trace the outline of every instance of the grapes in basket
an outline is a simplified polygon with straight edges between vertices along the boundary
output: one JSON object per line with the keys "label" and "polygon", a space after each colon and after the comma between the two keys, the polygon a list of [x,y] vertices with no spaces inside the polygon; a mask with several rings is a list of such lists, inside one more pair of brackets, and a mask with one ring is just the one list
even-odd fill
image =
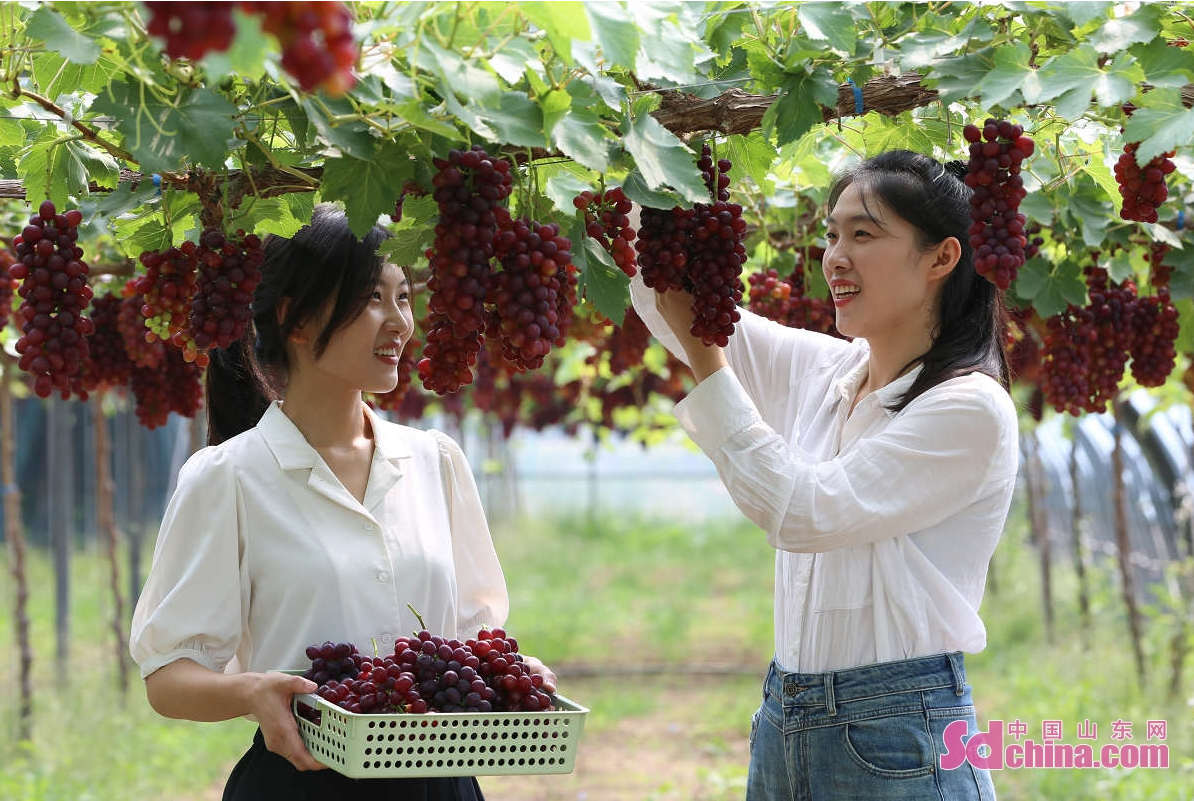
{"label": "grapes in basket", "polygon": [[[382,714],[391,713],[542,711],[553,710],[552,697],[542,690],[542,676],[531,674],[526,668],[516,640],[500,628],[480,631],[476,638],[465,641],[447,639],[424,630],[412,637],[398,637],[392,654],[371,657],[361,654],[354,644],[325,642],[305,649],[313,664],[301,675],[319,685],[315,694],[352,713]],[[301,704],[300,713],[317,722],[318,712]]]}

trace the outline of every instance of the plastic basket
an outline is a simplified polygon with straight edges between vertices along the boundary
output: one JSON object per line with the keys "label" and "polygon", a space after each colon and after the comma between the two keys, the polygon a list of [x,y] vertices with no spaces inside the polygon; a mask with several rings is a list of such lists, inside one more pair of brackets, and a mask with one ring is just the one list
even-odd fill
{"label": "plastic basket", "polygon": [[[314,694],[295,694],[292,704],[301,735],[308,750],[318,761],[352,778],[572,773],[585,718],[589,710],[558,694],[553,697],[555,710],[544,712],[439,713],[415,714],[362,714],[349,712]],[[301,702],[321,713],[318,725],[297,713]]]}

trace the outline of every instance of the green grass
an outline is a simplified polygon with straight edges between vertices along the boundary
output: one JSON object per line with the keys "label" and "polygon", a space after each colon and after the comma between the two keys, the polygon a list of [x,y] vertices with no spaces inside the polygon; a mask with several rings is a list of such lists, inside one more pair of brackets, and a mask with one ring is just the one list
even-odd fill
{"label": "green grass", "polygon": [[[759,690],[757,677],[771,656],[773,554],[759,531],[740,521],[713,521],[697,526],[607,514],[602,518],[495,522],[495,540],[511,592],[512,611],[507,627],[526,651],[561,669],[561,691],[592,708],[585,734],[607,732],[620,721],[664,715],[698,737],[713,756],[745,738]],[[1183,698],[1167,701],[1168,628],[1164,616],[1149,616],[1149,690],[1138,689],[1113,571],[1101,569],[1092,577],[1094,622],[1086,648],[1079,631],[1073,571],[1060,564],[1056,569],[1057,643],[1046,644],[1041,620],[1036,556],[1023,545],[1023,522],[1016,514],[996,556],[997,592],[988,592],[983,611],[989,630],[988,650],[967,660],[983,727],[989,719],[1023,720],[1038,737],[1042,719],[1065,720],[1063,742],[1076,743],[1074,725],[1085,718],[1099,724],[1099,744],[1110,742],[1110,725],[1119,718],[1134,723],[1135,742],[1143,742],[1145,720],[1168,720],[1169,770],[1004,770],[995,777],[1001,800],[1192,801],[1194,792],[1194,667],[1187,666]],[[12,647],[12,581],[4,583],[0,620],[0,666],[8,688],[0,699],[0,798],[27,801],[133,798],[195,798],[220,780],[245,747],[254,725],[245,721],[207,724],[164,720],[150,710],[135,672],[125,707],[115,690],[105,563],[98,555],[79,553],[73,561],[72,654],[65,665],[54,657],[51,573],[43,554],[30,555],[35,666],[35,731],[32,744],[15,744],[16,654]],[[700,778],[710,799],[740,798],[745,767],[709,767]],[[703,680],[690,702],[676,707],[674,699],[688,687],[685,667],[694,663],[741,667],[746,675]],[[668,776],[660,776],[659,798],[667,797]],[[631,671],[631,675],[600,671],[611,666]]]}

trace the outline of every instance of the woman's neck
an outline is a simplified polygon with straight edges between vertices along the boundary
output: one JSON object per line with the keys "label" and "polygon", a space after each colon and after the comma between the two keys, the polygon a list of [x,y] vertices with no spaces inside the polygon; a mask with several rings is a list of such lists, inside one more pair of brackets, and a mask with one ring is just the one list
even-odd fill
{"label": "woman's neck", "polygon": [[870,351],[867,376],[859,390],[858,399],[891,383],[913,369],[920,363],[920,359],[932,346],[932,339],[927,332],[924,338],[913,342],[876,342],[868,340]]}
{"label": "woman's neck", "polygon": [[301,432],[311,446],[317,449],[351,447],[366,439],[372,438],[362,406],[360,391],[344,393],[310,391],[300,383],[291,382],[287,387],[281,406],[282,410]]}

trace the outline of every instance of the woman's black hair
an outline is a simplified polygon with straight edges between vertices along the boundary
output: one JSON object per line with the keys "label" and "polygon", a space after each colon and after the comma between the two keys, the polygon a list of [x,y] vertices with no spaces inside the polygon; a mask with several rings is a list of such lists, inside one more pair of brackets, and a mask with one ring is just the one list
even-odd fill
{"label": "woman's black hair", "polygon": [[940,296],[939,312],[930,349],[905,366],[905,370],[921,362],[924,368],[890,411],[899,412],[926,390],[952,378],[974,372],[984,372],[1008,388],[1011,382],[1002,338],[1007,317],[1001,293],[994,284],[976,273],[969,232],[972,190],[961,181],[966,166],[957,161],[944,165],[926,156],[905,150],[892,150],[870,159],[837,178],[831,190],[827,206],[831,211],[843,191],[852,184],[858,184],[865,209],[868,196],[879,199],[885,207],[917,229],[921,248],[928,249],[954,236],[962,247],[960,259],[946,280]]}
{"label": "woman's black hair", "polygon": [[207,371],[206,397],[209,445],[218,444],[255,426],[271,402],[279,398],[289,370],[286,343],[293,330],[326,314],[326,322],[312,345],[316,357],[322,354],[333,334],[359,316],[378,283],[383,263],[377,249],[389,233],[376,225],[360,240],[353,234],[343,211],[331,204],[316,205],[310,222],[289,238],[273,236],[266,240],[261,280],[252,300],[252,321],[241,340],[226,349],[213,349]]}

